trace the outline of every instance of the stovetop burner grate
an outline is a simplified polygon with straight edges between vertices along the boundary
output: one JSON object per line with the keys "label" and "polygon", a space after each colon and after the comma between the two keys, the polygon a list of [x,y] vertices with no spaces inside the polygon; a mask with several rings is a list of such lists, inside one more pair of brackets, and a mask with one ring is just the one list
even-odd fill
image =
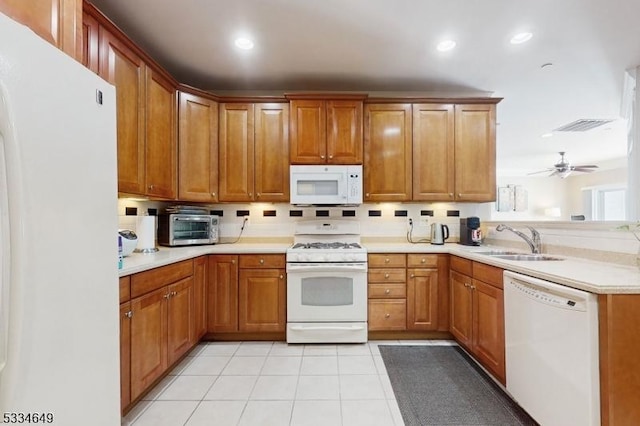
{"label": "stovetop burner grate", "polygon": [[332,242],[328,243],[318,242],[314,242],[310,243],[296,243],[291,249],[361,249],[362,247],[359,243],[352,243]]}

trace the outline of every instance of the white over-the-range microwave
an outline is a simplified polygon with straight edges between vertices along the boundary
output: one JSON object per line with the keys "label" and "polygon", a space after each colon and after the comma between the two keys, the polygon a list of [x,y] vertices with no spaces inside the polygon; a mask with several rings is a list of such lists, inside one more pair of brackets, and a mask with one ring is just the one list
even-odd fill
{"label": "white over-the-range microwave", "polygon": [[290,170],[290,203],[297,205],[360,205],[363,200],[363,186],[362,165],[291,165]]}

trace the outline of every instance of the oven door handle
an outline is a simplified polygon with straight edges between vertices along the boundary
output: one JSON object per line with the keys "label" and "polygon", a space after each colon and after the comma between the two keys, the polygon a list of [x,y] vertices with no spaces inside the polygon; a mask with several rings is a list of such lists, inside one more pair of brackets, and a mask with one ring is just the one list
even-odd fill
{"label": "oven door handle", "polygon": [[291,330],[296,331],[320,330],[330,330],[351,331],[359,331],[365,328],[362,326],[350,325],[352,326],[290,326]]}
{"label": "oven door handle", "polygon": [[287,267],[287,272],[290,273],[319,272],[366,272],[367,268],[366,264],[319,264],[293,265],[289,264]]}

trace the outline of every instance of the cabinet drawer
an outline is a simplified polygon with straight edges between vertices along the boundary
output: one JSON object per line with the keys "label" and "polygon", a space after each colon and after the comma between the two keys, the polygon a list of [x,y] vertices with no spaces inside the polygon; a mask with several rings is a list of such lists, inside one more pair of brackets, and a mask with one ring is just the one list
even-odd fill
{"label": "cabinet drawer", "polygon": [[423,255],[417,254],[410,254],[406,257],[408,257],[408,267],[437,267],[438,257],[436,254]]}
{"label": "cabinet drawer", "polygon": [[403,254],[368,254],[368,265],[370,268],[385,267],[406,267],[406,256]]}
{"label": "cabinet drawer", "polygon": [[374,299],[369,301],[368,306],[368,326],[369,330],[406,330],[406,299],[400,299],[390,300],[382,299],[378,300]]}
{"label": "cabinet drawer", "polygon": [[131,300],[131,290],[130,285],[131,281],[130,276],[119,277],[119,302],[122,303]]}
{"label": "cabinet drawer", "polygon": [[456,256],[450,256],[450,269],[454,270],[464,275],[471,276],[473,270],[472,266],[473,262],[471,260],[463,258]]}
{"label": "cabinet drawer", "polygon": [[473,278],[484,282],[492,285],[498,288],[503,289],[503,269],[477,262],[473,262]]}
{"label": "cabinet drawer", "polygon": [[382,298],[406,298],[406,285],[394,283],[395,284],[368,284],[368,297],[377,299]]}
{"label": "cabinet drawer", "polygon": [[278,269],[285,268],[286,264],[285,257],[284,255],[276,254],[268,254],[264,255],[241,255],[239,259],[239,268],[276,268]]}
{"label": "cabinet drawer", "polygon": [[406,282],[406,270],[403,268],[392,268],[386,269],[369,269],[368,274],[368,283],[378,283],[393,282],[402,283]]}
{"label": "cabinet drawer", "polygon": [[134,298],[185,278],[193,275],[193,259],[188,260],[157,268],[144,272],[133,275],[131,279],[131,297]]}

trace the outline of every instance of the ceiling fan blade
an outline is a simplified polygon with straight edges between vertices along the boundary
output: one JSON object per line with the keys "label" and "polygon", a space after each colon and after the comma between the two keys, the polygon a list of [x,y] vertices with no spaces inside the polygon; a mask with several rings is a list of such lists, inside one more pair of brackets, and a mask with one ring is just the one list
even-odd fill
{"label": "ceiling fan blade", "polygon": [[555,170],[551,168],[548,169],[534,172],[532,172],[527,174],[527,175],[531,175],[543,173],[545,173]]}
{"label": "ceiling fan blade", "polygon": [[561,174],[557,171],[559,170],[555,170],[550,174],[549,173],[548,177],[551,177],[557,175]]}
{"label": "ceiling fan blade", "polygon": [[594,172],[595,170],[594,168],[578,166],[579,167],[572,167],[572,171],[584,172],[587,173]]}
{"label": "ceiling fan blade", "polygon": [[576,169],[581,168],[598,168],[598,166],[596,165],[578,165],[573,167]]}

